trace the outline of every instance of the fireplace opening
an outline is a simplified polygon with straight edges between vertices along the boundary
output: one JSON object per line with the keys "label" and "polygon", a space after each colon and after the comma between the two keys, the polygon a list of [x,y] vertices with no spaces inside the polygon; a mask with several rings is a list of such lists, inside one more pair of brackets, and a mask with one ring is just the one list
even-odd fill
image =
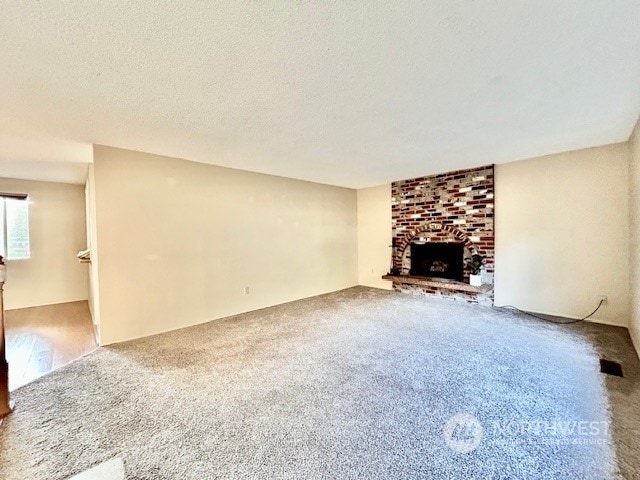
{"label": "fireplace opening", "polygon": [[419,276],[445,278],[459,281],[463,281],[464,270],[463,261],[463,251],[464,247],[462,243],[434,243],[428,242],[423,244],[411,243],[411,264],[410,275]]}

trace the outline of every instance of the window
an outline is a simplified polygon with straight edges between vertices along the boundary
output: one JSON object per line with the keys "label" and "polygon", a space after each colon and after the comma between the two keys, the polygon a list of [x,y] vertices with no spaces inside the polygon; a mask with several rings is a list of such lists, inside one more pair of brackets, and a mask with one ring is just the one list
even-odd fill
{"label": "window", "polygon": [[30,259],[29,224],[29,203],[26,195],[0,194],[0,224],[2,232],[2,241],[0,247],[0,255],[9,260]]}

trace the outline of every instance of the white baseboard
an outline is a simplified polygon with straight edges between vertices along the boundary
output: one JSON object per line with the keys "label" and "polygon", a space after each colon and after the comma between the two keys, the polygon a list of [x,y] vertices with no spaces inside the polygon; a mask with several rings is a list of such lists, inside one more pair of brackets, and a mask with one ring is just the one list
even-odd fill
{"label": "white baseboard", "polygon": [[638,357],[640,358],[640,332],[635,329],[631,328],[629,328],[629,332]]}
{"label": "white baseboard", "polygon": [[[587,322],[600,324],[612,326],[620,327],[628,329],[628,325],[627,324],[614,321],[606,319],[595,319],[591,318],[586,320]],[[578,316],[576,319],[579,318]]]}
{"label": "white baseboard", "polygon": [[[618,327],[629,328],[627,323],[622,323],[618,321],[614,320],[598,318],[590,318],[584,321],[600,324]],[[583,317],[556,313],[533,311],[522,309],[522,310],[535,315],[548,316],[556,317],[565,318],[573,320],[578,320]],[[494,305],[499,308],[504,308],[498,305]]]}

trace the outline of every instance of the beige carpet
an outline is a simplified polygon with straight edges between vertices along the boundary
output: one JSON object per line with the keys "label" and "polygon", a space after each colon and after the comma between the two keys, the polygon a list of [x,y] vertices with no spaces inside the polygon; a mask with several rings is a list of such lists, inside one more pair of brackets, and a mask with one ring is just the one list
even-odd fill
{"label": "beige carpet", "polygon": [[[65,479],[114,458],[122,459],[128,479],[279,478],[588,478],[638,478],[639,366],[625,329],[589,324],[557,326],[491,308],[363,288],[355,288],[99,350],[13,393],[19,407],[0,429],[0,479]],[[598,358],[605,354],[624,363],[626,379],[606,377],[599,372]],[[609,431],[578,430],[578,425],[608,424],[613,419]],[[477,423],[450,423],[450,418],[462,413]],[[557,425],[575,426],[558,434]]]}

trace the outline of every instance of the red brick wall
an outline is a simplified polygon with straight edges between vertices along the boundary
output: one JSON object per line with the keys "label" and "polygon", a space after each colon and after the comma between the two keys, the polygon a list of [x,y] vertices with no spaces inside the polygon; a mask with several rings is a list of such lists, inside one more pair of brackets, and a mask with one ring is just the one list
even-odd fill
{"label": "red brick wall", "polygon": [[[444,174],[401,181],[392,183],[392,216],[393,238],[396,246],[394,250],[394,266],[407,275],[410,265],[410,244],[413,239],[422,238],[428,241],[450,242],[460,242],[465,244],[465,257],[475,252],[485,256],[487,261],[483,275],[483,282],[492,284],[494,271],[494,174],[493,165],[451,172]],[[465,270],[465,281],[468,281],[469,272]]]}

